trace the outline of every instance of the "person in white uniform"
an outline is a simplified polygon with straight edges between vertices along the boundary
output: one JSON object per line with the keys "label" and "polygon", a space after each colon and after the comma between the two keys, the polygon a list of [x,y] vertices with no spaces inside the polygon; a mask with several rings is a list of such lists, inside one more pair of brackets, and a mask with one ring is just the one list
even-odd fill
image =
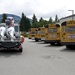
{"label": "person in white uniform", "polygon": [[6,27],[5,29],[5,24],[1,24],[0,27],[0,41],[4,41],[5,37],[4,34],[5,36]]}
{"label": "person in white uniform", "polygon": [[14,35],[15,33],[14,25],[14,21],[13,17],[7,17],[6,22],[7,27],[6,31],[8,35],[11,39],[11,41],[14,41],[15,37]]}

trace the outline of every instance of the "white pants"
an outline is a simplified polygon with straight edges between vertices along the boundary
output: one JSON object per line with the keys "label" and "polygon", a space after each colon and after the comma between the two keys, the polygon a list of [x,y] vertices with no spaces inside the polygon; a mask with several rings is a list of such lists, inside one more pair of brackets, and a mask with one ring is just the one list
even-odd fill
{"label": "white pants", "polygon": [[0,27],[0,31],[1,41],[5,40],[4,39],[5,29],[6,31],[5,27],[1,26],[3,27]]}
{"label": "white pants", "polygon": [[15,31],[14,27],[9,27],[7,30],[8,35],[10,36],[11,40],[14,40],[15,38],[14,33],[15,35]]}

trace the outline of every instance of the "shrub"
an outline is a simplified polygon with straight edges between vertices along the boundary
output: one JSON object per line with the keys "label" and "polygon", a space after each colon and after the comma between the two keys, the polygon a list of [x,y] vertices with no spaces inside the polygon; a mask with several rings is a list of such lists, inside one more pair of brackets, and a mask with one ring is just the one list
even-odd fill
{"label": "shrub", "polygon": [[27,37],[27,34],[25,32],[21,32],[21,35],[25,37]]}

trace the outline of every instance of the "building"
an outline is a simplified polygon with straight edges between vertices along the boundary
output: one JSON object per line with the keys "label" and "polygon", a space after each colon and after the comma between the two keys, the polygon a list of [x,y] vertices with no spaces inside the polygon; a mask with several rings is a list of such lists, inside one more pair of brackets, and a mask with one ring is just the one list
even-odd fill
{"label": "building", "polygon": [[75,20],[75,14],[72,15],[68,16],[67,16],[60,19],[60,23],[61,23],[65,21],[71,20]]}

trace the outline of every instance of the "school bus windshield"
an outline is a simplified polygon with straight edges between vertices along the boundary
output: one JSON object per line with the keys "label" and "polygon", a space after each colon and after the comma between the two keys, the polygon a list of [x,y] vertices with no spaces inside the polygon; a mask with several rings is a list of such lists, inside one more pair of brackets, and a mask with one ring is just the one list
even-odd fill
{"label": "school bus windshield", "polygon": [[36,32],[31,32],[31,34],[36,34]]}
{"label": "school bus windshield", "polygon": [[70,26],[66,27],[65,31],[68,32],[75,32],[75,26]]}
{"label": "school bus windshield", "polygon": [[49,34],[51,32],[57,32],[57,28],[49,28],[48,30]]}
{"label": "school bus windshield", "polygon": [[45,34],[45,32],[43,31],[41,31],[41,34]]}

